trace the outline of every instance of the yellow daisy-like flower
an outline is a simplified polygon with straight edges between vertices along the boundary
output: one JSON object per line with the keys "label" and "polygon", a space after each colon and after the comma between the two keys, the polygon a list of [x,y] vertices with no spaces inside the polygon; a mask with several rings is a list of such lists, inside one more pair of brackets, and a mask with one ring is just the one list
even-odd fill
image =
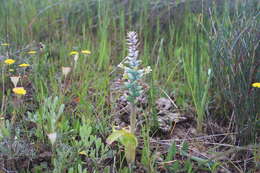
{"label": "yellow daisy-like flower", "polygon": [[82,50],[81,53],[84,54],[88,54],[86,55],[91,54],[91,51],[87,50],[86,50]]}
{"label": "yellow daisy-like flower", "polygon": [[86,155],[88,154],[84,151],[82,151],[78,153],[80,154],[78,155]]}
{"label": "yellow daisy-like flower", "polygon": [[253,83],[252,86],[258,88],[260,88],[260,83]]}
{"label": "yellow daisy-like flower", "polygon": [[3,62],[9,65],[13,64],[14,62],[15,64],[15,60],[11,59],[7,59]]}
{"label": "yellow daisy-like flower", "polygon": [[19,67],[29,67],[30,65],[31,64],[22,63],[24,64],[20,64]]}
{"label": "yellow daisy-like flower", "polygon": [[75,55],[80,54],[76,51],[72,51],[71,50],[70,55]]}
{"label": "yellow daisy-like flower", "polygon": [[30,54],[36,54],[37,52],[33,50],[30,51],[26,53]]}
{"label": "yellow daisy-like flower", "polygon": [[26,90],[22,87],[15,87],[15,89],[14,87],[12,91],[16,94],[19,95],[25,95],[26,94]]}
{"label": "yellow daisy-like flower", "polygon": [[9,46],[9,44],[7,43],[1,43],[1,46]]}

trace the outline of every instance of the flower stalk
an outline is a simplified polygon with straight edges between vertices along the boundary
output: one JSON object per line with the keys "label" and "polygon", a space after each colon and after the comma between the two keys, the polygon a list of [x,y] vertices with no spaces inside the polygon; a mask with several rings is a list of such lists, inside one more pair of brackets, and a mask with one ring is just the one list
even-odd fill
{"label": "flower stalk", "polygon": [[143,88],[140,82],[143,76],[151,72],[151,68],[149,66],[145,68],[140,68],[141,60],[138,60],[139,51],[138,50],[138,40],[136,32],[128,32],[127,36],[128,54],[125,62],[119,64],[118,66],[123,69],[124,69],[124,73],[123,77],[126,81],[125,80],[124,86],[128,91],[127,99],[130,103],[130,112],[131,110],[130,117],[130,129],[131,133],[135,134],[136,128],[136,119],[137,113],[136,106],[137,98],[142,94],[143,90]]}

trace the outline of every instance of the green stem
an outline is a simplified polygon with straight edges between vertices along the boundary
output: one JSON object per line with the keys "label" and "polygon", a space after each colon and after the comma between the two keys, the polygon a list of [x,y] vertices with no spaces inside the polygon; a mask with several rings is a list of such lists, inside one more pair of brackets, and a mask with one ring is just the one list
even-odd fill
{"label": "green stem", "polygon": [[129,106],[130,106],[130,113],[131,111],[130,116],[130,125],[131,133],[135,134],[136,126],[136,108],[134,104],[134,103],[131,102]]}
{"label": "green stem", "polygon": [[129,173],[133,173],[133,164],[131,162],[129,165],[128,163]]}
{"label": "green stem", "polygon": [[5,70],[5,65],[2,69],[2,99],[1,112],[1,116],[4,112],[4,106],[5,104],[4,105],[5,101],[5,93],[4,95],[5,89],[5,78],[4,74]]}

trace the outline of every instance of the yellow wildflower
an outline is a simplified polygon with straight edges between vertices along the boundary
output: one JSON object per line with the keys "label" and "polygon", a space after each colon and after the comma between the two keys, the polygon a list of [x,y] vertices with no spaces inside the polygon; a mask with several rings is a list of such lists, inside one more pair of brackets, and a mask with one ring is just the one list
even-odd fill
{"label": "yellow wildflower", "polygon": [[31,64],[22,63],[24,64],[20,64],[19,67],[29,67],[30,65]]}
{"label": "yellow wildflower", "polygon": [[1,46],[9,46],[9,44],[7,43],[1,43]]}
{"label": "yellow wildflower", "polygon": [[26,94],[26,90],[22,87],[15,87],[15,89],[14,87],[12,91],[16,94],[19,95],[25,95]]}
{"label": "yellow wildflower", "polygon": [[81,53],[84,54],[88,54],[86,55],[91,54],[91,51],[87,50],[86,50],[82,50]]}
{"label": "yellow wildflower", "polygon": [[29,54],[36,54],[37,52],[33,50],[32,50],[27,53]]}
{"label": "yellow wildflower", "polygon": [[9,69],[9,72],[14,72],[14,69]]}
{"label": "yellow wildflower", "polygon": [[128,74],[126,73],[123,74],[123,79],[129,79]]}
{"label": "yellow wildflower", "polygon": [[72,51],[71,50],[70,55],[75,55],[80,54],[76,51]]}
{"label": "yellow wildflower", "polygon": [[14,62],[15,64],[15,60],[11,59],[7,59],[3,62],[9,65],[13,64]]}
{"label": "yellow wildflower", "polygon": [[80,153],[79,151],[79,155],[87,155],[85,151],[81,151]]}
{"label": "yellow wildflower", "polygon": [[255,87],[260,88],[260,83],[253,83],[252,86]]}

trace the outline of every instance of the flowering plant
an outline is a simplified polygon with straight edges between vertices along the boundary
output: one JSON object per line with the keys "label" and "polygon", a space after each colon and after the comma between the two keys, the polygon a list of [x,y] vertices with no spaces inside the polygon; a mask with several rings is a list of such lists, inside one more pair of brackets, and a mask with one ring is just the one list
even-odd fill
{"label": "flowering plant", "polygon": [[131,114],[130,117],[130,124],[131,128],[130,129],[132,133],[135,133],[136,119],[136,111],[135,104],[137,100],[137,96],[138,97],[142,94],[143,90],[143,88],[140,82],[143,76],[151,72],[152,71],[150,66],[149,66],[145,68],[140,68],[141,60],[137,60],[139,52],[137,48],[138,46],[138,40],[136,32],[128,32],[127,36],[128,54],[125,61],[119,64],[118,66],[124,70],[124,73],[123,78],[127,81],[124,83],[124,87],[128,90],[128,94],[127,98],[130,103]]}
{"label": "flowering plant", "polygon": [[136,106],[137,98],[143,93],[143,88],[141,84],[141,80],[144,75],[149,73],[152,71],[149,65],[147,68],[140,68],[141,60],[137,60],[139,52],[137,49],[138,45],[138,41],[136,32],[128,32],[127,36],[128,54],[125,61],[120,63],[118,66],[124,70],[123,79],[125,80],[124,84],[124,88],[128,90],[127,94],[127,99],[130,103],[130,109],[131,113],[130,118],[130,130],[125,129],[119,130],[113,129],[113,133],[107,138],[107,143],[110,144],[115,141],[118,141],[124,145],[125,149],[125,153],[127,161],[130,166],[135,160],[135,154],[136,148],[138,143],[135,135],[136,121]]}

